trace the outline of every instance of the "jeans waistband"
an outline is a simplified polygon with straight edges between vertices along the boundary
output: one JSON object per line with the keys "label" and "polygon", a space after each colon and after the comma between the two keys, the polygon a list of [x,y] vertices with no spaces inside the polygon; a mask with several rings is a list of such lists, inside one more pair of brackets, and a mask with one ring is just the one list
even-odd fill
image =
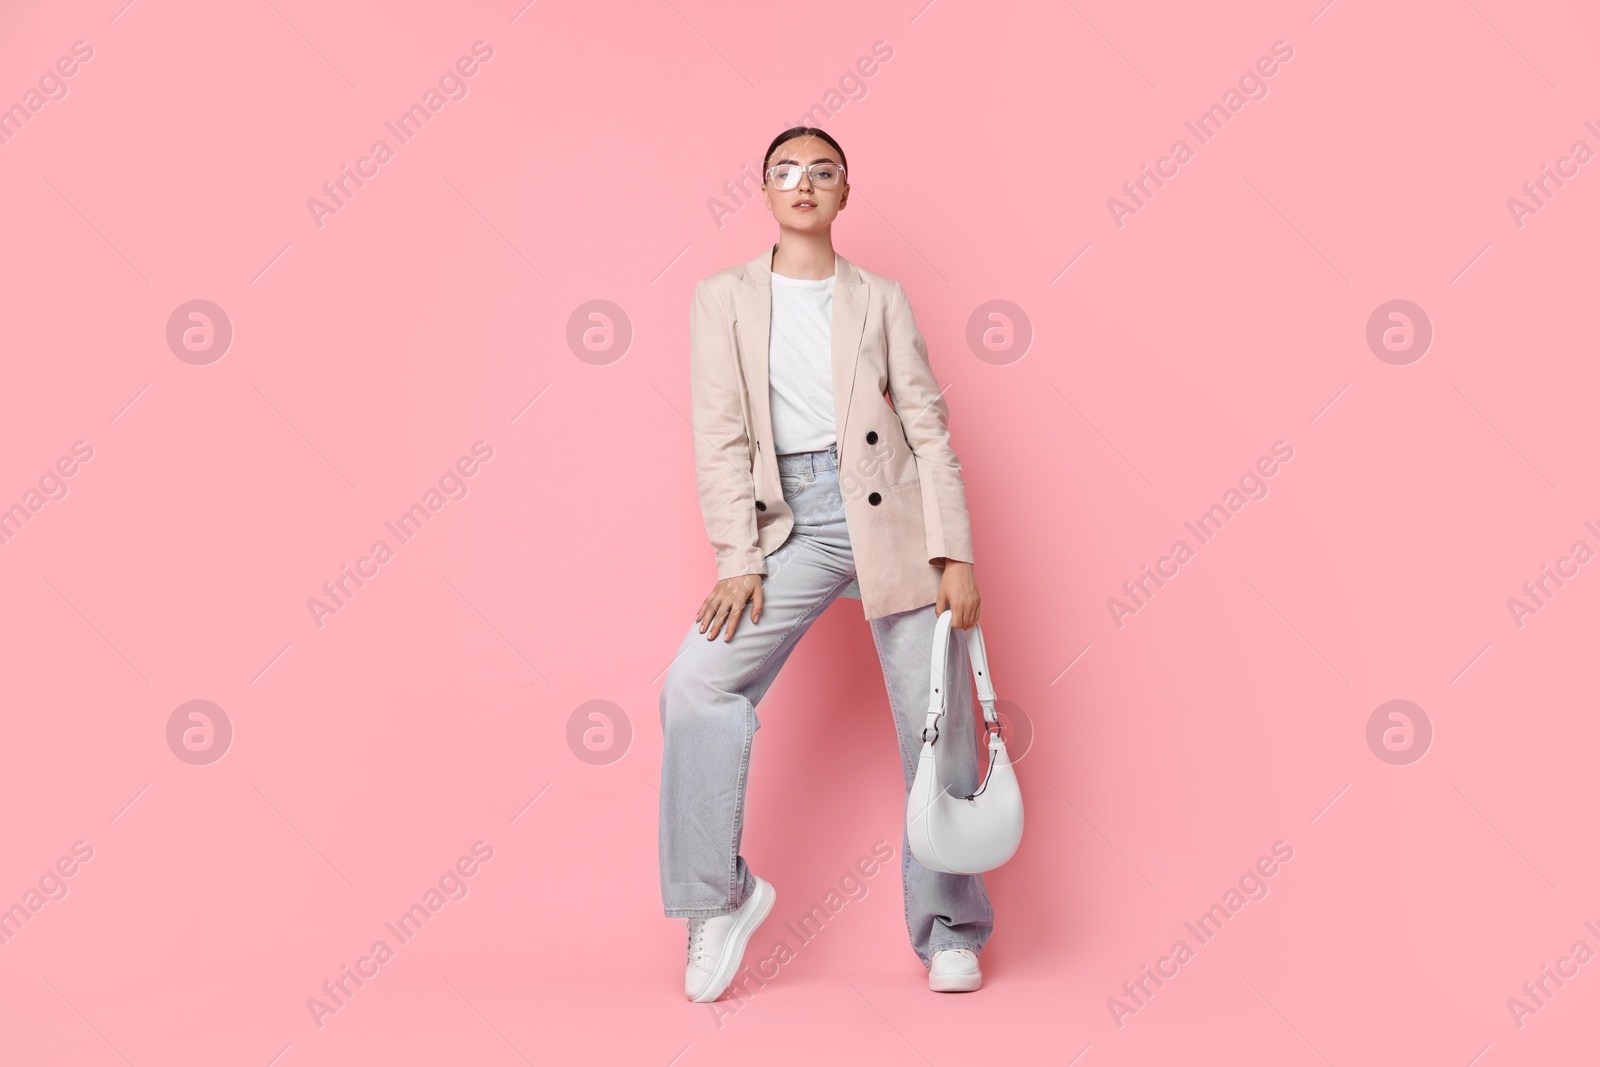
{"label": "jeans waistband", "polygon": [[839,466],[837,453],[838,447],[836,442],[824,449],[778,454],[776,458],[780,473],[814,473],[820,471],[837,471]]}

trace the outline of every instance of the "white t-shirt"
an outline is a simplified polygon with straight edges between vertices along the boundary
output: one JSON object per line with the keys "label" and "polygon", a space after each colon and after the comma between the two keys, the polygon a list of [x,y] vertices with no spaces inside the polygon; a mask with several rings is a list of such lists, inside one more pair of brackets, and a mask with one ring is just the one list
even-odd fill
{"label": "white t-shirt", "polygon": [[813,280],[792,278],[772,272],[771,328],[769,344],[769,394],[775,453],[780,454],[825,449],[836,442],[835,409],[831,356],[833,277]]}

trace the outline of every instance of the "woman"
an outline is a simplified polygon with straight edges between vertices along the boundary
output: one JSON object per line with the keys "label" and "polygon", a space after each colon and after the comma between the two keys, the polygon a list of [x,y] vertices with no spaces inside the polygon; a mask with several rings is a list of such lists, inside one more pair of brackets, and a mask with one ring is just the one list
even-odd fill
{"label": "woman", "polygon": [[[911,789],[930,694],[929,659],[936,613],[950,609],[954,628],[968,629],[978,621],[979,607],[961,468],[949,442],[946,407],[901,285],[859,268],[833,250],[831,225],[849,198],[845,153],[833,138],[816,127],[795,127],[773,140],[763,162],[763,198],[779,224],[779,241],[751,261],[721,270],[697,283],[691,309],[691,395],[698,494],[717,564],[717,582],[700,607],[666,678],[660,704],[664,741],[659,830],[664,914],[689,919],[685,995],[697,1002],[716,1000],[738,972],[747,942],[774,905],[776,892],[738,854],[756,706],[811,623],[853,582],[858,585],[897,722],[906,789]],[[992,930],[993,913],[981,876],[932,872],[917,862],[902,838],[902,880],[910,939],[935,991],[969,991],[982,984],[977,957]],[[961,796],[979,785],[971,675],[963,639],[949,644],[949,729],[940,734],[942,783]]]}

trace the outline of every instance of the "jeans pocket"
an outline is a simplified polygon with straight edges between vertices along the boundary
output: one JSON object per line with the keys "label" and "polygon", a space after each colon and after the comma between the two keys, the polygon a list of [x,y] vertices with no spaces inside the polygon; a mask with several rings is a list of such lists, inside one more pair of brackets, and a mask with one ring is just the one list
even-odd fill
{"label": "jeans pocket", "polygon": [[797,495],[804,487],[804,481],[802,476],[798,474],[780,474],[780,486],[785,499],[789,499]]}

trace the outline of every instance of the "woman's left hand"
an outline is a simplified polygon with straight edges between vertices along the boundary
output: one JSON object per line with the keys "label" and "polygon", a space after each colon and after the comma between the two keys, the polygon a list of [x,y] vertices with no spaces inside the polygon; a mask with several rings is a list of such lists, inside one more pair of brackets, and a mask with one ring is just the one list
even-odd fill
{"label": "woman's left hand", "polygon": [[969,628],[978,622],[980,605],[980,599],[976,584],[973,563],[946,559],[935,606],[936,614],[948,608],[952,611],[951,627],[959,629]]}

